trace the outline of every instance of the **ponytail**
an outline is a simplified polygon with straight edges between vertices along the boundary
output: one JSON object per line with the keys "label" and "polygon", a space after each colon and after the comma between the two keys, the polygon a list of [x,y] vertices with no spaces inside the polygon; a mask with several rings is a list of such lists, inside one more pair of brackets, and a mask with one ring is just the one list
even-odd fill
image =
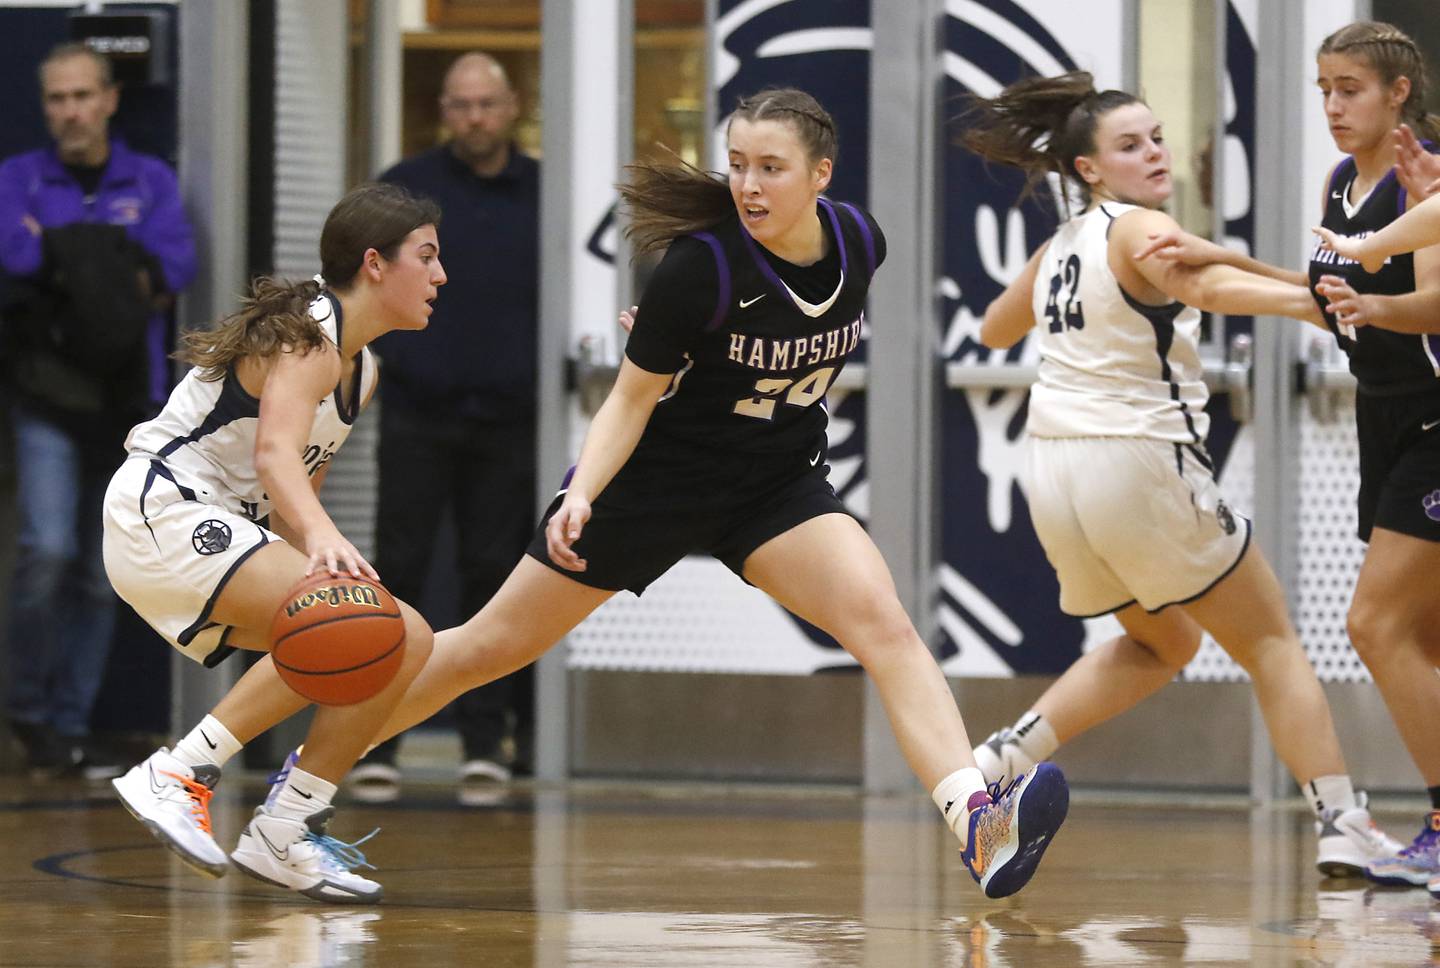
{"label": "ponytail", "polygon": [[1100,118],[1114,109],[1141,101],[1133,95],[1117,90],[1096,91],[1091,73],[1077,70],[1057,76],[1025,78],[1010,85],[993,98],[972,97],[960,121],[966,126],[960,140],[965,147],[985,160],[1018,168],[1027,176],[1022,198],[1029,196],[1048,174],[1056,174],[1064,184],[1075,184],[1088,201],[1089,187],[1076,175],[1075,158],[1094,152],[1094,134]]}
{"label": "ponytail", "polygon": [[735,210],[728,183],[717,173],[704,171],[675,156],[672,163],[638,163],[627,166],[628,180],[617,186],[629,216],[626,233],[636,254],[663,248],[676,238],[704,230],[720,221]]}
{"label": "ponytail", "polygon": [[287,348],[304,353],[324,345],[327,338],[319,323],[310,313],[310,307],[323,290],[315,280],[293,283],[261,276],[253,283],[251,292],[238,311],[225,318],[215,329],[192,331],[184,334],[173,358],[201,369],[201,380],[212,381],[222,379],[233,363],[246,356],[262,358],[274,355]]}

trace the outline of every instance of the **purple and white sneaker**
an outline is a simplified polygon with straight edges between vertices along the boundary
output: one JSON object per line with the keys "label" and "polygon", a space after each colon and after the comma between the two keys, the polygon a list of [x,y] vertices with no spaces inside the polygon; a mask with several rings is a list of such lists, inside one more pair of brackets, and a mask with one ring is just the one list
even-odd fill
{"label": "purple and white sneaker", "polygon": [[1020,776],[1001,793],[998,783],[991,786],[990,801],[976,806],[970,814],[967,843],[961,855],[972,876],[990,898],[1000,898],[1016,893],[1028,883],[1048,846],[1064,820],[1068,810],[1068,786],[1060,769],[1052,763],[1044,762]]}

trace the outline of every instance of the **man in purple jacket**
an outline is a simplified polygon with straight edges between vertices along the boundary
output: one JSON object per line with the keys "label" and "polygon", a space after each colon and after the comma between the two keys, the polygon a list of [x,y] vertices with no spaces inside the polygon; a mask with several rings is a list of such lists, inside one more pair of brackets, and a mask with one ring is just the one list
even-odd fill
{"label": "man in purple jacket", "polygon": [[107,60],[81,44],[64,44],[51,51],[40,67],[43,108],[53,145],[0,162],[0,267],[6,292],[4,365],[16,449],[18,548],[9,606],[10,679],[5,711],[34,771],[51,771],[86,765],[90,713],[101,681],[113,630],[115,600],[100,559],[101,501],[108,478],[121,459],[125,432],[169,395],[168,312],[174,294],[190,282],[197,270],[192,231],[182,209],[175,174],[162,160],[132,151],[108,134],[119,96]]}

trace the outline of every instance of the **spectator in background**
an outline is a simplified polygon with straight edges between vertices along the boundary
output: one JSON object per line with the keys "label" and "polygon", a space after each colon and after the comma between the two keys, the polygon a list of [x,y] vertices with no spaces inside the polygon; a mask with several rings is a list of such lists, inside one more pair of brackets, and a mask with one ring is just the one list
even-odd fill
{"label": "spectator in background", "polygon": [[[444,216],[438,230],[442,250],[455,271],[425,332],[382,337],[374,346],[382,358],[376,569],[395,595],[422,608],[432,551],[446,507],[455,515],[460,614],[474,614],[490,599],[525,552],[535,522],[538,305],[538,163],[518,151],[511,134],[519,113],[516,95],[502,66],[488,54],[466,53],[449,66],[439,103],[450,142],[398,163],[381,177],[440,203]],[[460,801],[482,802],[511,777],[512,767],[526,768],[532,728],[532,676],[524,670],[459,697],[454,706],[465,758],[460,771]],[[381,801],[398,796],[397,739],[377,748],[351,775],[354,793]]]}
{"label": "spectator in background", "polygon": [[113,629],[115,600],[101,562],[101,499],[130,427],[162,404],[171,386],[167,350],[172,295],[190,282],[197,268],[192,232],[182,209],[175,173],[160,159],[132,151],[108,133],[119,95],[107,60],[80,43],[55,47],[39,66],[43,108],[53,145],[0,163],[0,265],[6,279],[4,368],[17,456],[18,554],[9,603],[10,684],[5,708],[11,728],[24,747],[31,770],[54,771],[77,766],[99,776],[107,773],[88,742],[90,713],[104,673]]}

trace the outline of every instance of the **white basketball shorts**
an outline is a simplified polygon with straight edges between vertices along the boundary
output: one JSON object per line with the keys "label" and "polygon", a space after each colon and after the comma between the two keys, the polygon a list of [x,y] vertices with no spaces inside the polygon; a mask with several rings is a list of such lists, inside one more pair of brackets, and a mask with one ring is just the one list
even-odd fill
{"label": "white basketball shorts", "polygon": [[194,486],[188,486],[158,459],[135,455],[126,460],[113,477],[105,495],[103,513],[103,555],[107,574],[118,595],[163,637],[185,655],[211,667],[235,650],[226,642],[232,628],[209,621],[212,608],[229,578],[252,553],[279,537],[242,515],[205,501],[206,495]]}
{"label": "white basketball shorts", "polygon": [[1249,543],[1251,522],[1228,507],[1215,482],[1210,458],[1201,447],[1144,438],[1031,438],[1026,441],[1023,482],[1036,532],[1060,581],[1060,609],[1071,616],[1094,617],[1137,603],[1150,612],[1198,598],[1225,577],[1241,561]]}

